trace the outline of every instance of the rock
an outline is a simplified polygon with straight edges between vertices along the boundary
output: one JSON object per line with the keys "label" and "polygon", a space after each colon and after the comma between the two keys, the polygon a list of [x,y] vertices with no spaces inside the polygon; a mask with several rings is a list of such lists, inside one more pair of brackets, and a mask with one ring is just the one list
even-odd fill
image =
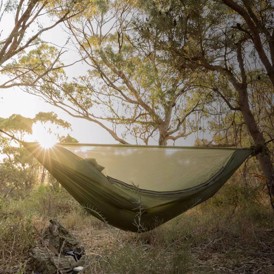
{"label": "rock", "polygon": [[49,225],[42,234],[42,238],[40,243],[36,247],[31,250],[30,255],[30,259],[28,265],[28,269],[31,273],[42,274],[53,274],[60,273],[58,274],[69,273],[83,273],[85,266],[88,262],[85,255],[85,251],[78,240],[66,229],[56,220],[51,220]]}

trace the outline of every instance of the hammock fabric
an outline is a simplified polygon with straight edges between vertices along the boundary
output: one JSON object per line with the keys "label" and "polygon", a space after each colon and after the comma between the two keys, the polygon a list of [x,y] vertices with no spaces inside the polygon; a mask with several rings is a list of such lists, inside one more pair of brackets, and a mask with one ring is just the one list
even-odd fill
{"label": "hammock fabric", "polygon": [[251,149],[190,148],[176,147],[135,146],[115,145],[57,145],[51,149],[44,150],[36,143],[23,143],[27,150],[42,163],[45,167],[77,201],[93,215],[100,219],[120,229],[138,232],[150,230],[175,217],[214,195],[251,153]]}

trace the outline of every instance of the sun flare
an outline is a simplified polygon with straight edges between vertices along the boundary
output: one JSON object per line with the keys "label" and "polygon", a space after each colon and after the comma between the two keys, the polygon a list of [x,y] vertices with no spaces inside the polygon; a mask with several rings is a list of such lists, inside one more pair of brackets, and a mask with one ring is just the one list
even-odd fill
{"label": "sun flare", "polygon": [[53,147],[54,145],[58,143],[58,137],[47,129],[46,126],[41,123],[37,122],[39,123],[35,123],[32,128],[32,135],[36,142],[37,141],[40,145],[41,147],[45,149],[49,149]]}
{"label": "sun flare", "polygon": [[51,137],[53,136],[49,136],[52,138],[49,138],[45,136],[45,137],[38,140],[38,142],[42,148],[46,149],[50,149],[51,148],[55,145],[57,144],[57,139],[53,138]]}

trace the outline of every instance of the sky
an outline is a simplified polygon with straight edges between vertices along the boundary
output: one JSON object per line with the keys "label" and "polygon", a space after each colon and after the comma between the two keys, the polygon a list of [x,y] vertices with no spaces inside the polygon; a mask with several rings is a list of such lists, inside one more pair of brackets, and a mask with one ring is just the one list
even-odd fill
{"label": "sky", "polygon": [[77,119],[72,117],[61,110],[46,103],[42,99],[32,95],[25,93],[19,89],[13,88],[15,89],[0,89],[0,117],[6,118],[13,114],[20,114],[26,117],[33,118],[37,113],[42,112],[48,112],[52,111],[58,114],[58,117],[64,120],[69,122],[71,125],[71,131],[68,132],[71,136],[75,138],[81,143],[116,143],[103,129],[89,122],[82,119]]}

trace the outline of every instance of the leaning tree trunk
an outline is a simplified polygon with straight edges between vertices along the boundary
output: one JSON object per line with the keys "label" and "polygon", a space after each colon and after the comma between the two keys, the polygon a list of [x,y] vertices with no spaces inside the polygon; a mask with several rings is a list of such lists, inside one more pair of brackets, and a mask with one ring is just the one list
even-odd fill
{"label": "leaning tree trunk", "polygon": [[248,99],[248,95],[246,85],[238,86],[237,90],[239,93],[239,100],[240,110],[243,116],[245,123],[254,142],[255,146],[259,147],[263,151],[256,156],[259,162],[264,175],[265,176],[270,199],[271,206],[272,206],[274,210],[274,168],[269,151],[268,151],[264,137],[258,126],[258,125],[250,108]]}

